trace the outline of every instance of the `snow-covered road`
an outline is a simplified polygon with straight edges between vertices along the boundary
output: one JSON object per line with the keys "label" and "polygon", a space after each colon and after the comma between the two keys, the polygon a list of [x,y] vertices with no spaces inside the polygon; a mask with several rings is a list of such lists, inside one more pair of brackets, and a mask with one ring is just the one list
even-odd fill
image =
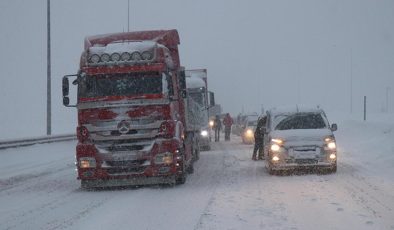
{"label": "snow-covered road", "polygon": [[[184,185],[169,187],[152,186],[148,187],[91,191],[80,190],[74,169],[75,142],[53,143],[0,151],[0,229],[190,229],[394,229],[394,148],[392,143],[394,130],[394,124],[365,123],[352,121],[340,122],[337,137],[340,154],[337,174],[325,175],[312,174],[288,176],[271,176],[266,172],[263,162],[250,161],[252,146],[242,145],[239,137],[233,135],[231,141],[214,143],[211,151],[202,152],[200,160],[195,164],[195,172],[188,177]],[[361,132],[366,129],[371,132]]]}

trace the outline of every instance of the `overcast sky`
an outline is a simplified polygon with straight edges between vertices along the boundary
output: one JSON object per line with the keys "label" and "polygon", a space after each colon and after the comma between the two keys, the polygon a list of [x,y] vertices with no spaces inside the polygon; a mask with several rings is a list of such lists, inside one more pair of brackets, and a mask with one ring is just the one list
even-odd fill
{"label": "overcast sky", "polygon": [[[194,1],[190,0],[130,0],[130,30],[177,29],[180,35],[181,64],[188,69],[197,68],[208,68],[209,88],[216,93],[216,101],[222,105],[224,111],[235,115],[242,111],[249,112],[259,112],[262,106],[266,109],[277,105],[301,103],[306,104],[319,104],[328,110],[350,112],[351,84],[351,74],[353,78],[353,112],[361,112],[364,94],[368,99],[368,111],[379,112],[386,108],[386,92],[389,86],[389,110],[394,111],[394,1],[388,0],[209,0]],[[46,134],[46,0],[0,0],[0,72],[1,76],[0,93],[2,131],[1,138]],[[74,132],[76,124],[76,109],[63,107],[61,103],[61,79],[63,75],[77,72],[84,36],[91,35],[127,31],[127,0],[52,0],[51,4],[52,16],[52,75],[53,133]]]}

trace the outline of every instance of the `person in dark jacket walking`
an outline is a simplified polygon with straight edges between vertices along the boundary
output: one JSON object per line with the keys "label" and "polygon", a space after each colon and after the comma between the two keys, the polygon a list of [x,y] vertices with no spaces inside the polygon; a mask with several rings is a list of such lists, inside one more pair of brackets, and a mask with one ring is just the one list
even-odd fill
{"label": "person in dark jacket walking", "polygon": [[229,113],[227,113],[224,118],[223,121],[223,122],[225,129],[224,128],[225,134],[225,141],[229,141],[230,139],[231,128],[233,123],[233,119],[231,117]]}
{"label": "person in dark jacket walking", "polygon": [[[254,133],[255,143],[252,158],[254,160],[260,160],[264,159],[263,153],[264,149],[264,134],[267,118],[265,115],[261,117],[258,120],[256,129]],[[258,150],[258,157],[256,157],[257,152]]]}
{"label": "person in dark jacket walking", "polygon": [[214,127],[213,125],[215,132],[215,142],[219,142],[220,140],[220,131],[222,127],[221,121],[219,115],[216,115],[214,122]]}

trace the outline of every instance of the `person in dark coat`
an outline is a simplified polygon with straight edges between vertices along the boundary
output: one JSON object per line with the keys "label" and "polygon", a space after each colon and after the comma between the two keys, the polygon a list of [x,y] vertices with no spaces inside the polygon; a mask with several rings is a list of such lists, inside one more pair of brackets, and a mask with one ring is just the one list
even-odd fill
{"label": "person in dark coat", "polygon": [[222,127],[221,121],[219,115],[216,115],[214,122],[214,126],[213,127],[215,131],[215,142],[219,142],[220,140],[220,131]]}
{"label": "person in dark coat", "polygon": [[225,129],[224,128],[225,133],[225,140],[228,141],[230,140],[230,136],[232,124],[233,124],[233,120],[228,112],[223,119],[223,122]]}
{"label": "person in dark coat", "polygon": [[[264,152],[264,135],[267,118],[268,117],[264,115],[258,119],[256,130],[255,129],[254,135],[255,143],[252,158],[254,160],[258,160],[264,159],[263,150]],[[257,150],[258,151],[258,155],[256,158]]]}

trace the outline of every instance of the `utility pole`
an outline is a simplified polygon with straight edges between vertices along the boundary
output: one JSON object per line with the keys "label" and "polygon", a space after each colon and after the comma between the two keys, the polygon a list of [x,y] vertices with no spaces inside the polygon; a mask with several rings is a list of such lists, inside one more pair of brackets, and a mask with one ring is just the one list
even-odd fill
{"label": "utility pole", "polygon": [[390,87],[386,87],[386,113],[390,112],[389,111],[389,93]]}
{"label": "utility pole", "polygon": [[128,11],[128,15],[127,26],[128,30],[126,31],[130,32],[130,24],[129,26],[130,20],[130,0],[128,0],[128,8],[126,9],[128,9],[127,13]]}
{"label": "utility pole", "polygon": [[50,32],[50,0],[47,0],[47,135],[51,135],[51,51]]}
{"label": "utility pole", "polygon": [[352,101],[353,97],[353,68],[352,47],[350,50],[350,112],[352,115],[353,109],[353,99]]}

